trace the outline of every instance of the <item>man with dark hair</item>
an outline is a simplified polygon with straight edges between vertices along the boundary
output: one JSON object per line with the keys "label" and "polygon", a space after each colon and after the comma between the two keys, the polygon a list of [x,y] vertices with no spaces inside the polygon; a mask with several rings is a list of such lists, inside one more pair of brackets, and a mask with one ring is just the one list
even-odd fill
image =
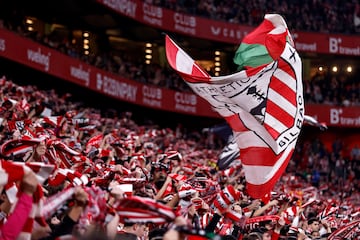
{"label": "man with dark hair", "polygon": [[320,228],[320,222],[317,218],[313,217],[308,220],[308,224],[309,230],[310,231],[309,234],[306,234],[310,237],[311,237],[313,232],[319,232]]}
{"label": "man with dark hair", "polygon": [[144,237],[146,233],[147,228],[146,224],[142,223],[124,223],[123,229],[117,233],[115,240],[137,240],[141,237]]}

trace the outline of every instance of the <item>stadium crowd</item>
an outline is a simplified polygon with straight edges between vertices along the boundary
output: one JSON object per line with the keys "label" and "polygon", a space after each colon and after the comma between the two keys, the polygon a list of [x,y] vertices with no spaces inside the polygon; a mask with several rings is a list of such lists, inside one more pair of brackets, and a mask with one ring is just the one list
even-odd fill
{"label": "stadium crowd", "polygon": [[[200,129],[188,131],[184,127],[166,128],[156,124],[139,124],[131,112],[112,112],[111,116],[81,102],[72,102],[69,94],[59,95],[55,90],[47,91],[33,85],[21,86],[4,75],[0,81],[0,240],[19,239],[95,239],[135,240],[226,239],[358,239],[360,232],[360,149],[357,145],[350,152],[345,149],[340,138],[334,141],[331,149],[327,149],[319,139],[299,141],[288,167],[271,192],[259,199],[252,198],[247,190],[244,168],[241,161],[241,155],[234,157],[227,167],[220,168],[218,163],[227,143],[213,132]],[[109,53],[99,56],[84,56],[67,41],[25,32],[23,26],[4,21],[2,26],[91,64],[137,81],[148,82],[151,78],[156,84],[166,87],[182,81],[171,71],[152,66],[140,65]],[[340,77],[326,83],[322,75],[304,87],[309,102],[350,105],[359,100],[359,86]],[[175,82],[168,84],[165,80],[174,75]],[[330,95],[320,87],[336,90]],[[203,1],[216,7],[218,2]],[[183,4],[192,4],[189,0]]]}
{"label": "stadium crowd", "polygon": [[[8,29],[17,33],[23,36],[28,37],[39,43],[57,50],[72,57],[99,68],[116,74],[122,77],[144,83],[179,91],[191,91],[190,89],[178,75],[168,67],[162,67],[155,63],[149,64],[145,64],[143,60],[138,58],[134,58],[122,52],[107,51],[101,52],[96,55],[93,54],[85,55],[82,48],[71,43],[71,39],[61,36],[53,34],[43,35],[38,32],[27,32],[25,25],[25,16],[19,16],[18,13],[8,13],[4,19],[0,20],[0,27]],[[334,74],[329,71],[326,72],[318,73],[309,79],[304,79],[304,96],[307,103],[329,104],[339,106],[360,106],[360,83],[357,75],[341,73]],[[289,17],[286,21],[299,23],[303,24],[308,21],[297,21],[296,15],[286,10],[289,7],[297,9],[296,13],[298,13],[302,16],[321,16],[322,21],[318,20],[309,20],[312,24],[324,22],[333,27],[336,26],[346,27],[353,26],[352,24],[330,24],[328,13],[336,14],[333,18],[337,21],[342,18],[339,16],[349,19],[351,11],[360,7],[354,2],[331,4],[320,1],[307,1],[307,5],[300,1],[296,1],[291,4],[286,1],[266,1],[265,5],[260,1],[252,1],[250,5],[265,7],[257,14],[259,19],[251,25],[255,25],[263,18],[263,12],[269,10],[264,6],[283,6],[285,15]],[[209,5],[214,7],[206,7],[215,11],[219,11],[224,8],[214,6],[220,5],[233,6],[240,4],[239,9],[246,9],[243,4],[227,1],[223,2],[203,1],[199,5],[192,1],[153,1],[152,4],[160,4],[166,7],[172,8],[176,5],[176,10],[187,9],[195,9],[195,6]],[[314,14],[307,12],[304,15],[301,11],[320,11],[319,8],[326,12],[326,14]],[[252,16],[244,10],[243,16]],[[308,30],[297,25],[296,29]],[[300,5],[309,6],[300,9]],[[316,9],[313,5],[319,6]],[[331,33],[334,30],[328,29]],[[221,73],[224,75],[230,73]],[[237,8],[231,7],[232,10]],[[182,6],[183,8],[177,9]]]}
{"label": "stadium crowd", "polygon": [[[308,0],[303,1],[281,0],[274,0],[270,1],[258,0],[254,1],[238,0],[225,1],[207,0],[196,1],[188,0],[179,1],[167,0],[148,0],[149,3],[167,8],[178,12],[210,18],[216,20],[242,24],[253,26],[257,26],[262,22],[263,17],[266,13],[277,12],[285,18],[290,30],[305,31],[328,33],[335,33],[352,34],[359,33],[360,29],[360,5],[358,1],[349,1],[345,2],[339,1],[328,1],[322,0],[318,1]],[[340,22],[344,24],[337,24]]]}
{"label": "stadium crowd", "polygon": [[228,168],[220,171],[216,165],[222,147],[214,143],[217,137],[210,132],[193,132],[189,134],[182,128],[170,129],[152,125],[139,125],[129,112],[119,112],[110,117],[105,117],[100,110],[69,100],[68,95],[60,96],[54,91],[46,91],[34,86],[20,86],[3,76],[0,82],[1,112],[0,184],[2,188],[0,202],[0,239],[14,239],[20,234],[27,239],[167,239],[278,239],[327,239],[335,235],[348,239],[356,239],[359,233],[360,209],[360,148],[355,146],[347,157],[340,140],[334,141],[332,149],[326,149],[319,140],[299,142],[290,164],[271,194],[261,199],[252,199],[246,192],[246,184],[240,158],[236,158]]}

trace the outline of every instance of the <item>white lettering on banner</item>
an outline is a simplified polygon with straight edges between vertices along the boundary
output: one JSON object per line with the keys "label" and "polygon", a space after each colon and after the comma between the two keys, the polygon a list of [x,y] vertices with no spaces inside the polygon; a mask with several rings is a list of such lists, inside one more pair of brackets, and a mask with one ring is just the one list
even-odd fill
{"label": "white lettering on banner", "polygon": [[0,39],[0,51],[5,51],[6,49],[5,39]]}
{"label": "white lettering on banner", "polygon": [[347,47],[344,47],[340,46],[339,49],[339,53],[342,54],[347,55],[351,55],[360,56],[360,47],[351,48]]}
{"label": "white lettering on banner", "polygon": [[50,58],[51,54],[50,52],[46,55],[41,53],[41,49],[39,47],[37,51],[36,51],[29,49],[27,50],[27,54],[28,60],[45,66],[44,70],[47,71],[49,70]]}
{"label": "white lettering on banner", "polygon": [[99,72],[97,75],[97,88],[98,90],[102,90],[103,92],[112,96],[131,101],[135,102],[136,100],[137,91],[137,87],[123,82],[120,82],[107,76],[102,76]]}
{"label": "white lettering on banner", "polygon": [[339,122],[339,114],[343,113],[342,112],[342,110],[341,109],[337,110],[339,109],[330,109],[330,123],[333,124],[338,124]]}
{"label": "white lettering on banner", "polygon": [[352,117],[343,117],[341,116],[343,112],[342,109],[336,109],[332,108],[331,110],[330,108],[330,123],[335,125],[337,124],[349,126],[360,126],[360,116],[351,118]]}
{"label": "white lettering on banner", "polygon": [[149,106],[161,108],[162,106],[161,101],[156,100],[144,97],[143,98],[143,103]]}
{"label": "white lettering on banner", "polygon": [[151,87],[145,86],[143,86],[142,91],[144,96],[148,98],[152,98],[161,100],[162,98],[162,90],[158,88]]}
{"label": "white lettering on banner", "polygon": [[143,103],[150,106],[157,107],[161,107],[162,105],[161,101],[162,99],[162,90],[158,88],[149,87],[147,86],[143,86],[142,90],[143,96]]}
{"label": "white lettering on banner", "polygon": [[136,17],[136,10],[137,6],[136,2],[135,2],[128,0],[104,0],[103,3],[105,5],[113,9],[118,11],[123,14],[134,18]]}
{"label": "white lettering on banner", "polygon": [[196,112],[196,107],[183,105],[181,104],[176,103],[175,105],[175,109],[178,110],[185,112],[197,113]]}
{"label": "white lettering on banner", "polygon": [[338,44],[341,43],[342,39],[340,38],[336,39],[338,38],[331,38],[330,36],[329,41],[329,49],[330,53],[338,53]]}
{"label": "white lettering on banner", "polygon": [[162,19],[163,15],[162,8],[150,5],[146,3],[144,3],[143,6],[143,14],[144,12],[143,20],[153,25],[162,26]]}
{"label": "white lettering on banner", "polygon": [[192,27],[192,28],[196,27],[196,18],[192,16],[189,16],[178,13],[174,13],[174,19],[176,24],[180,24],[185,26]]}
{"label": "white lettering on banner", "polygon": [[329,40],[329,52],[332,53],[338,53],[347,55],[351,55],[360,56],[360,46],[354,47],[353,48],[341,46],[342,40],[342,38],[334,38],[330,37]]}
{"label": "white lettering on banner", "polygon": [[175,24],[174,26],[175,30],[176,30],[180,31],[184,33],[188,33],[194,35],[196,34],[196,18],[192,16],[184,15],[180,13],[174,13],[174,20]]}
{"label": "white lettering on banner", "polygon": [[315,42],[311,44],[309,43],[304,43],[296,42],[295,45],[296,45],[296,49],[299,51],[309,51],[316,52],[317,50],[317,43],[315,43]]}
{"label": "white lettering on banner", "polygon": [[84,81],[85,82],[85,86],[89,86],[90,78],[90,68],[87,69],[89,70],[84,70],[81,64],[79,67],[70,66],[70,75],[76,78]]}
{"label": "white lettering on banner", "polygon": [[217,36],[221,36],[227,38],[231,38],[239,40],[243,38],[246,34],[247,36],[247,32],[245,30],[244,32],[240,30],[226,28],[218,27],[211,26],[211,31],[213,35]]}
{"label": "white lettering on banner", "polygon": [[189,105],[195,105],[197,104],[197,100],[196,95],[192,94],[188,94],[184,93],[176,92],[174,96],[176,104],[177,103]]}
{"label": "white lettering on banner", "polygon": [[175,108],[176,110],[180,110],[186,112],[196,113],[196,108],[197,100],[196,95],[192,94],[188,94],[184,93],[176,92],[174,96],[175,102]]}

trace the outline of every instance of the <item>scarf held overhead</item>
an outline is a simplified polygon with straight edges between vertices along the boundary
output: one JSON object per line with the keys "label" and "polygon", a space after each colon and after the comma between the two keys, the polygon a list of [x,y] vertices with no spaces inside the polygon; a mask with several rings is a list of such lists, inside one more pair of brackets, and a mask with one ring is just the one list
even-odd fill
{"label": "scarf held overhead", "polygon": [[194,92],[209,102],[213,109],[223,117],[231,127],[241,154],[241,159],[245,173],[248,194],[255,198],[260,198],[269,193],[286,168],[292,154],[302,127],[305,112],[304,107],[302,81],[302,65],[301,60],[294,47],[284,19],[279,14],[268,14],[261,25],[242,41],[248,44],[263,44],[272,60],[267,63],[262,60],[258,65],[243,63],[245,69],[227,76],[212,77],[204,70],[168,36],[166,36],[166,53],[169,64],[186,82]]}

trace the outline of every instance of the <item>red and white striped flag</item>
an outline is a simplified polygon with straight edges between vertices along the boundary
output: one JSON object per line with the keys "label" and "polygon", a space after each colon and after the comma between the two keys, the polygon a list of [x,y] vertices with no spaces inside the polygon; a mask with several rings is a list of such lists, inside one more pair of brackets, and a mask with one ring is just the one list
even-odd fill
{"label": "red and white striped flag", "polygon": [[262,24],[242,40],[248,45],[264,45],[263,49],[268,51],[270,62],[246,69],[227,76],[212,77],[204,70],[168,36],[166,36],[166,51],[168,62],[197,94],[209,102],[213,109],[219,113],[230,125],[241,153],[240,157],[244,168],[248,194],[254,198],[260,198],[271,191],[277,181],[284,171],[291,157],[304,120],[304,107],[302,81],[302,65],[301,60],[294,47],[284,19],[279,14],[267,14]]}

